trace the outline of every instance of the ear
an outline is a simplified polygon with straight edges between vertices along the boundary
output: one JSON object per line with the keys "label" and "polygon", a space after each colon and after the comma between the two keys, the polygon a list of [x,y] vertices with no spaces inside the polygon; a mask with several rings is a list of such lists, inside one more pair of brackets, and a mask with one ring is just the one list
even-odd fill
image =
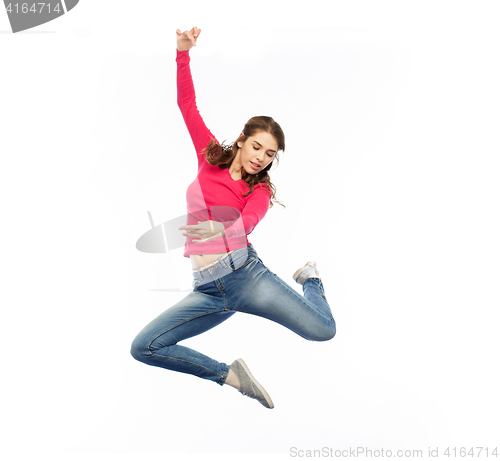
{"label": "ear", "polygon": [[[238,137],[238,139],[244,136],[243,131]],[[240,149],[241,147],[241,142],[238,142],[237,145]]]}

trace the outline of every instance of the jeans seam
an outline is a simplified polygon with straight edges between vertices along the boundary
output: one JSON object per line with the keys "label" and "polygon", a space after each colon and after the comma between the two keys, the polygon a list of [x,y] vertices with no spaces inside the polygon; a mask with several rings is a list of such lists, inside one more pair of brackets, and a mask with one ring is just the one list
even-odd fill
{"label": "jeans seam", "polygon": [[[326,297],[325,297],[323,284],[320,278],[316,277],[310,277],[312,280],[312,278],[316,278],[319,282],[318,285],[320,289],[320,293],[322,298],[326,301],[327,301]],[[305,280],[304,283],[308,280],[309,280],[309,278]]]}
{"label": "jeans seam", "polygon": [[224,291],[224,284],[223,277],[219,277],[218,279],[220,282],[220,286],[216,281],[216,284],[221,294],[224,301],[224,307],[223,311],[228,311],[227,306],[226,297]]}
{"label": "jeans seam", "polygon": [[179,322],[176,324],[164,330],[155,336],[151,339],[147,346],[147,349],[151,356],[152,355],[159,355],[149,349],[152,343],[152,342],[162,335],[173,329],[190,321],[203,316],[212,314],[213,313],[222,312],[227,309],[220,309],[212,311],[201,313],[201,314],[194,316]]}
{"label": "jeans seam", "polygon": [[224,301],[224,307],[223,311],[228,311],[227,306],[226,297],[224,293],[224,285],[222,279],[221,277],[221,279],[222,287],[218,287]]}
{"label": "jeans seam", "polygon": [[[217,280],[220,282],[219,292],[220,291],[222,295],[224,293],[222,293],[224,289],[224,282],[223,277],[221,277],[219,276]],[[220,275],[220,274],[221,273],[217,274]]]}
{"label": "jeans seam", "polygon": [[221,378],[223,378],[223,376],[216,372],[203,366],[196,363],[181,359],[165,356],[159,354],[153,353],[154,356],[172,360],[185,363],[192,365],[194,365],[207,371]]}
{"label": "jeans seam", "polygon": [[226,366],[220,380],[216,383],[220,385],[221,385],[225,384],[225,380],[227,379],[228,372],[229,374],[230,365],[225,364],[227,365]]}

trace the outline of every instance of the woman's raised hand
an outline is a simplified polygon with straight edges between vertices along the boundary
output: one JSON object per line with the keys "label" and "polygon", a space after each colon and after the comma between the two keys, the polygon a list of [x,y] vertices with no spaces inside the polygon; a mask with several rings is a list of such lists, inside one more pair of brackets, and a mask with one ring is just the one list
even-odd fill
{"label": "woman's raised hand", "polygon": [[194,46],[196,46],[196,42],[202,30],[196,27],[194,27],[189,31],[182,32],[178,28],[176,32],[177,34],[177,49],[180,51],[185,51],[190,49]]}

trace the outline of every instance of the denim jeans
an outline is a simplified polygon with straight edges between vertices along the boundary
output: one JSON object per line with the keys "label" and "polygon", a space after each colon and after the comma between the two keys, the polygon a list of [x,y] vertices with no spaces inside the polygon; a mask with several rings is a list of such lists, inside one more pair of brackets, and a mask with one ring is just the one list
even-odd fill
{"label": "denim jeans", "polygon": [[197,376],[223,385],[227,376],[230,365],[220,362],[194,350],[178,344],[181,340],[198,335],[222,323],[237,312],[256,315],[277,322],[308,340],[315,341],[324,341],[334,338],[336,331],[336,325],[326,298],[322,281],[318,278],[307,278],[303,285],[303,296],[293,289],[279,277],[266,267],[251,244],[234,251],[215,260],[215,264],[203,270],[194,271],[193,290],[183,299],[161,314],[144,327],[132,342],[131,353],[134,358],[146,364]]}

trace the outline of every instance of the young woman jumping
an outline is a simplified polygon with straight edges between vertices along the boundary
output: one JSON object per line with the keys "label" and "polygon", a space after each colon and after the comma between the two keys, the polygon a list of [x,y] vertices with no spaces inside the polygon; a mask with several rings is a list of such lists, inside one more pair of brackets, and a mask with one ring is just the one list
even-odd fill
{"label": "young woman jumping", "polygon": [[284,134],[278,123],[268,116],[257,116],[250,119],[235,142],[229,146],[221,145],[206,126],[198,111],[190,68],[189,50],[195,45],[202,29],[194,27],[189,31],[177,31],[177,48],[176,52],[178,104],[195,147],[198,161],[198,175],[187,191],[188,223],[181,228],[186,239],[184,256],[191,259],[193,270],[193,291],[146,325],[132,342],[131,353],[134,358],[146,364],[193,375],[224,385],[232,386],[244,395],[254,398],[267,408],[273,408],[274,404],[265,389],[254,377],[242,359],[234,360],[231,365],[213,359],[197,351],[178,344],[182,340],[202,333],[222,323],[237,312],[256,315],[276,322],[310,341],[324,341],[332,339],[336,332],[336,325],[326,298],[323,284],[314,262],[309,262],[293,274],[293,279],[303,287],[303,297],[266,267],[247,237],[263,218],[275,199],[275,188],[270,180],[269,171],[279,152],[285,150]]}

